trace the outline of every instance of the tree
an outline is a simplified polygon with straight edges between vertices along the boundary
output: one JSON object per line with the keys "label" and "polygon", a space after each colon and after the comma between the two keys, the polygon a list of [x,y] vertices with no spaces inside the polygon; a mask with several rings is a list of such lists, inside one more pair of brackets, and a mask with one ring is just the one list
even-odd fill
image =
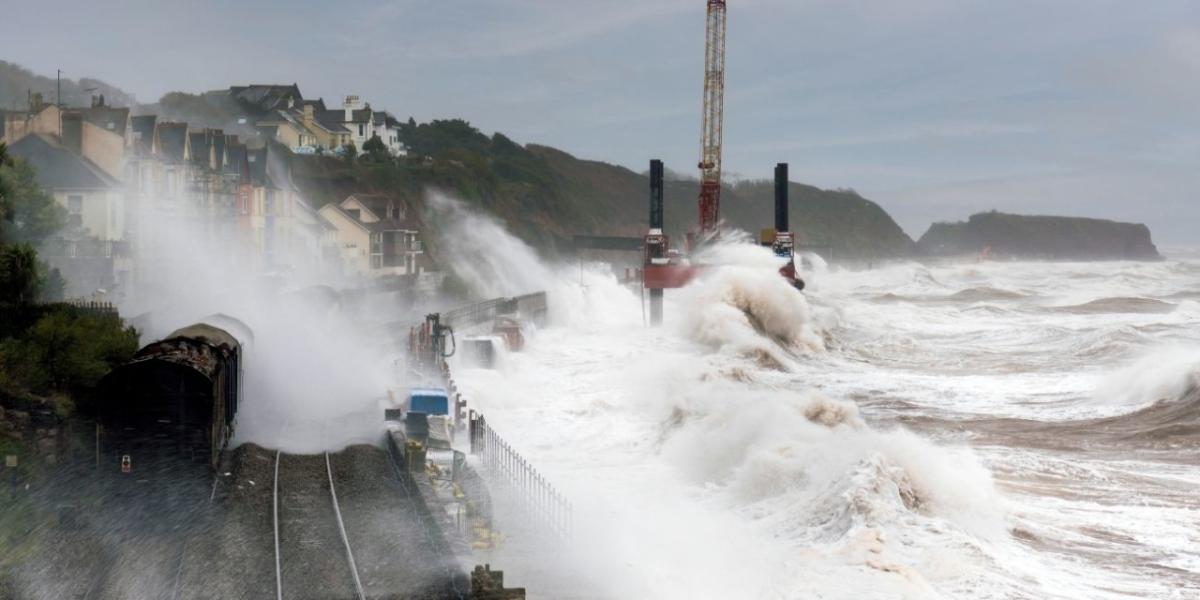
{"label": "tree", "polygon": [[36,393],[45,393],[53,391],[72,392],[93,389],[103,375],[116,366],[129,360],[138,348],[138,334],[132,327],[125,327],[118,318],[92,314],[71,307],[59,306],[47,312],[20,338],[5,340],[0,346],[0,363],[7,378]]}
{"label": "tree", "polygon": [[36,181],[34,168],[24,161],[4,154],[0,159],[0,210],[5,218],[0,221],[0,243],[37,243],[64,226],[66,219],[65,211]]}
{"label": "tree", "polygon": [[352,142],[344,146],[345,150],[345,155],[348,160],[353,161],[357,158],[358,150],[354,143]]}
{"label": "tree", "polygon": [[41,284],[41,280],[36,252],[30,244],[20,244],[0,246],[0,304],[7,305],[30,303],[37,299]]}
{"label": "tree", "polygon": [[366,156],[373,162],[381,163],[386,162],[390,159],[390,155],[381,138],[376,134],[365,142],[363,148]]}
{"label": "tree", "polygon": [[[0,223],[10,222],[13,218],[10,203],[10,199],[12,192],[12,186],[8,183],[7,178],[0,176]],[[6,144],[0,141],[0,170],[11,165],[12,161],[8,154]]]}

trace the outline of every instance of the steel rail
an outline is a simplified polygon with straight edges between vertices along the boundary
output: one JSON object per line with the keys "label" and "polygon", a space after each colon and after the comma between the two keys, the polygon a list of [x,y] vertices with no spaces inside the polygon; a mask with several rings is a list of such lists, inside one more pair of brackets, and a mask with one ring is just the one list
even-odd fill
{"label": "steel rail", "polygon": [[365,600],[365,596],[355,561],[342,518],[332,475],[332,470],[328,451],[324,454],[332,503],[339,530],[345,549],[350,568],[353,575],[357,596],[361,600]]}
{"label": "steel rail", "polygon": [[277,594],[276,596],[277,600],[282,600],[283,596],[282,591],[281,557],[280,546],[279,523],[279,470],[281,451],[277,450],[275,459],[273,493],[273,518],[274,538],[275,560],[275,574]]}

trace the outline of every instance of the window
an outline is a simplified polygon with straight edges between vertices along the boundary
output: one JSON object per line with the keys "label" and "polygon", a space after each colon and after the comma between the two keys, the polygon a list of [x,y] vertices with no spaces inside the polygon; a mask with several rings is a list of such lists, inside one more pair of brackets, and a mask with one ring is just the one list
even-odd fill
{"label": "window", "polygon": [[67,205],[68,211],[67,220],[67,224],[72,227],[82,227],[82,195],[72,195],[67,197]]}
{"label": "window", "polygon": [[359,137],[364,137],[365,135],[365,125],[361,123],[358,126],[358,133]]}

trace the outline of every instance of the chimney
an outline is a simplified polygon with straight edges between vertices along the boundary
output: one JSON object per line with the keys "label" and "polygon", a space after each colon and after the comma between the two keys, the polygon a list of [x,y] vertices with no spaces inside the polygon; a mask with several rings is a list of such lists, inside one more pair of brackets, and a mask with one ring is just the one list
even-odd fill
{"label": "chimney", "polygon": [[305,104],[303,107],[303,123],[307,126],[311,126],[313,122],[314,118],[314,110],[312,104]]}
{"label": "chimney", "polygon": [[343,122],[349,122],[353,121],[353,111],[359,107],[360,98],[356,95],[349,95],[344,97],[343,108],[345,117]]}
{"label": "chimney", "polygon": [[61,114],[62,132],[62,142],[65,147],[76,154],[81,154],[82,146],[83,125],[82,120],[82,115],[77,112],[65,112]]}

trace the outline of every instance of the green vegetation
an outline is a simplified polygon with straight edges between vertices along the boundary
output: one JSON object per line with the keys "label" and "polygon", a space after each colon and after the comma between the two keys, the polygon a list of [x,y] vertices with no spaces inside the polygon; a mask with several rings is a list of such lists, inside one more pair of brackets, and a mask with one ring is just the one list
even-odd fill
{"label": "green vegetation", "polygon": [[128,360],[137,349],[138,333],[123,324],[117,314],[58,303],[45,303],[46,299],[62,289],[61,276],[38,261],[35,245],[61,227],[65,218],[53,199],[34,184],[32,168],[8,156],[6,148],[0,143],[0,228],[0,451],[23,456],[22,471],[28,475],[39,463],[31,448],[30,427],[54,427],[28,418],[32,415],[49,415],[38,419],[63,420],[72,416],[77,404],[89,409],[100,378],[112,367]]}
{"label": "green vegetation", "polygon": [[[514,234],[545,252],[569,251],[575,235],[644,236],[648,217],[648,181],[645,175],[608,163],[582,160],[554,148],[536,145],[521,146],[499,132],[489,137],[462,120],[440,120],[419,124],[412,119],[401,125],[400,138],[409,150],[409,156],[387,161],[340,161],[326,157],[293,156],[293,176],[315,207],[340,200],[355,192],[387,192],[405,201],[421,214],[427,189],[442,190],[500,218]],[[882,208],[851,191],[829,191],[792,183],[792,219],[800,244],[832,249],[836,258],[909,256],[913,253],[913,243]],[[773,224],[773,194],[771,182],[746,182],[723,188],[722,212],[729,224],[754,233]],[[665,192],[667,231],[677,237],[696,225],[696,181],[668,180]],[[437,256],[437,247],[429,247],[431,255]]]}
{"label": "green vegetation", "polygon": [[374,135],[364,143],[363,147],[365,159],[374,162],[381,163],[390,161],[390,156],[386,146],[378,135]]}
{"label": "green vegetation", "polygon": [[89,398],[101,377],[114,367],[128,360],[138,348],[138,335],[131,327],[124,327],[116,314],[102,314],[68,305],[42,305],[41,309],[26,313],[37,319],[18,335],[0,342],[0,358],[4,365],[0,373],[0,382],[41,395],[59,392]]}
{"label": "green vegetation", "polygon": [[6,148],[0,142],[0,210],[0,243],[36,243],[62,228],[66,220],[65,210],[36,183],[34,169],[25,162],[8,157]]}

